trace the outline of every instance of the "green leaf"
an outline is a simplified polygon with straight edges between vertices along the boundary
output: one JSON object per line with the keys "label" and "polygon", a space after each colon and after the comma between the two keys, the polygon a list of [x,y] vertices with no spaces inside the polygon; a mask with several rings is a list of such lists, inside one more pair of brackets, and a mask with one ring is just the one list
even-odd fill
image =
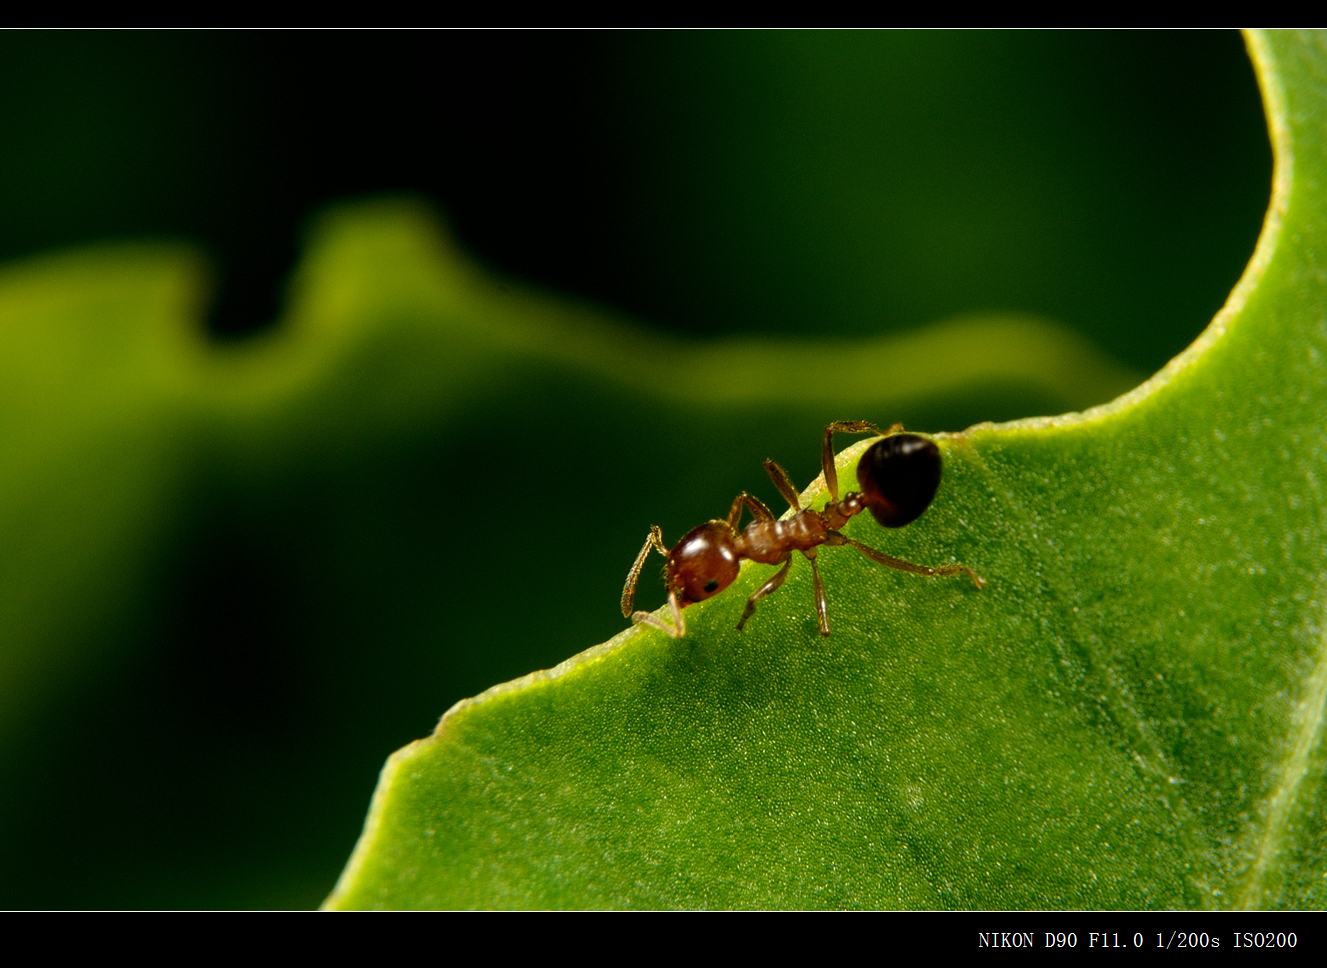
{"label": "green leaf", "polygon": [[[435,718],[436,704],[565,655],[593,629],[616,626],[617,548],[640,547],[633,519],[656,510],[661,496],[687,508],[687,487],[725,474],[691,445],[721,453],[814,429],[812,412],[882,411],[912,419],[978,398],[1084,407],[1131,385],[1132,375],[1068,330],[1034,318],[1007,315],[959,318],[907,336],[816,344],[788,339],[699,342],[651,336],[619,318],[496,282],[459,255],[418,203],[377,201],[331,211],[315,226],[282,322],[267,336],[231,346],[207,342],[198,316],[207,290],[204,262],[183,246],[116,245],[35,258],[0,269],[0,773],[5,776],[0,851],[11,906],[312,906],[327,893],[362,816],[362,799],[382,754]],[[528,434],[521,458],[546,473],[536,493],[519,493],[519,514],[498,513],[467,475],[488,436],[505,458],[510,427]],[[547,470],[571,464],[591,479],[639,451],[641,484],[613,500],[632,511],[584,536],[580,519],[562,512],[581,498],[581,479]],[[500,573],[529,541],[528,518],[551,546],[575,541],[580,557],[556,582],[474,582],[474,576]],[[276,571],[283,609],[253,609],[233,638],[212,633],[236,612],[223,569]],[[172,627],[179,599],[196,590],[178,577],[220,546],[221,581],[205,570],[199,624]],[[295,693],[296,709],[246,703],[232,676]],[[679,417],[693,426],[687,448],[631,442]],[[599,613],[565,617],[584,597],[567,589],[607,588]],[[471,647],[467,630],[486,627],[498,613],[516,630]],[[518,630],[543,623],[572,629],[535,643]],[[78,750],[78,770],[52,770],[53,758]],[[504,470],[502,501],[522,475]],[[464,513],[465,541],[456,540],[456,515]]]}
{"label": "green leaf", "polygon": [[[678,642],[650,629],[633,629],[554,668],[496,688],[452,708],[433,735],[398,752],[386,764],[360,841],[328,907],[1321,907],[1327,904],[1327,752],[1322,741],[1327,685],[1327,437],[1324,433],[1327,276],[1317,254],[1327,249],[1327,41],[1320,34],[1276,33],[1251,36],[1277,159],[1272,205],[1255,256],[1226,306],[1195,344],[1139,389],[1094,411],[941,435],[947,475],[932,510],[907,530],[886,533],[858,517],[847,530],[853,537],[914,561],[965,561],[987,578],[987,588],[884,571],[844,548],[820,555],[835,634],[817,636],[804,562],[739,635],[732,628],[743,602],[771,569],[749,565],[729,592],[688,610],[688,635]],[[841,480],[865,446],[840,454]]]}

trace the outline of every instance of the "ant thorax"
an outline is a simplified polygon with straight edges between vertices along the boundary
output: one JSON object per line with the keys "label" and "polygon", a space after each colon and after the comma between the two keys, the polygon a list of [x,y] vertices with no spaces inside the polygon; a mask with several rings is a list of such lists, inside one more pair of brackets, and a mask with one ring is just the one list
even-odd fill
{"label": "ant thorax", "polygon": [[864,509],[860,495],[854,492],[847,495],[843,501],[832,503],[820,512],[805,508],[783,521],[754,520],[739,534],[735,535],[733,543],[739,556],[763,564],[780,564],[790,551],[807,551],[825,542],[830,532],[836,530],[852,517]]}

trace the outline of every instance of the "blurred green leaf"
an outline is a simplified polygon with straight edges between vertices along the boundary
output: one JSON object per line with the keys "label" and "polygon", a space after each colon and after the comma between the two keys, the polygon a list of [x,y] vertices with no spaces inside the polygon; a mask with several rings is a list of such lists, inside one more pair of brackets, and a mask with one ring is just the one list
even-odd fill
{"label": "blurred green leaf", "polygon": [[[9,615],[0,691],[0,718],[34,697],[34,681],[81,673],[61,644],[77,641],[69,626],[87,622],[124,592],[126,545],[143,544],[182,503],[192,464],[226,465],[225,475],[259,476],[326,451],[364,453],[386,439],[407,439],[463,411],[467,399],[509,392],[535,368],[554,369],[560,381],[616,385],[646,408],[664,409],[680,400],[715,413],[781,406],[855,407],[890,413],[981,389],[1075,403],[1104,398],[1134,377],[1070,332],[1042,320],[1012,316],[965,318],[908,336],[833,344],[747,339],[708,344],[648,334],[594,311],[494,285],[449,249],[426,210],[408,202],[359,205],[327,216],[294,287],[293,307],[280,333],[236,347],[209,346],[192,324],[204,278],[200,262],[186,249],[134,246],[93,249],[10,267],[0,277],[0,328],[8,350],[0,360],[0,405],[6,449],[3,526],[15,550],[0,565],[0,620]],[[78,609],[56,607],[73,597]]]}
{"label": "blurred green leaf", "polygon": [[[948,476],[924,519],[896,535],[856,518],[848,533],[914,561],[966,561],[988,578],[987,589],[887,572],[842,549],[821,555],[835,635],[816,635],[807,568],[799,567],[740,635],[731,630],[743,600],[770,571],[749,566],[729,593],[691,609],[683,641],[635,628],[564,663],[457,704],[430,737],[397,752],[385,766],[361,840],[328,907],[1321,907],[1327,904],[1327,754],[1323,742],[1327,681],[1324,430],[1327,279],[1316,254],[1326,246],[1327,42],[1321,34],[1276,33],[1251,38],[1278,161],[1273,202],[1256,255],[1225,308],[1195,344],[1143,387],[1096,411],[941,435]],[[620,377],[715,397],[715,378],[688,383],[657,350],[624,363]],[[576,509],[587,527],[614,510],[611,499],[591,494]],[[753,391],[775,353],[742,357]],[[557,545],[537,556],[555,574]],[[865,446],[840,456],[845,471]]]}

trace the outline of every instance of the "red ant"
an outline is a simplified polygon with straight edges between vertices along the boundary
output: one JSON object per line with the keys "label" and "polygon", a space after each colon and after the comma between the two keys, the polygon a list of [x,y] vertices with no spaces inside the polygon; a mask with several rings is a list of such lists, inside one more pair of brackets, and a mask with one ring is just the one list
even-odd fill
{"label": "red ant", "polygon": [[[839,530],[851,517],[867,509],[882,527],[899,528],[917,519],[931,503],[941,479],[941,454],[934,441],[904,432],[900,423],[884,431],[867,421],[836,421],[825,429],[822,451],[823,476],[832,501],[821,511],[800,508],[798,492],[783,467],[768,459],[763,463],[777,489],[795,512],[787,521],[777,521],[764,502],[744,491],[736,497],[726,520],[712,520],[689,531],[670,551],[665,547],[660,527],[654,525],[627,578],[622,597],[622,612],[636,623],[649,624],[678,639],[686,633],[681,609],[719,594],[735,580],[743,557],[762,564],[784,565],[749,597],[736,629],[741,631],[760,600],[783,585],[792,563],[792,551],[799,551],[811,564],[816,612],[822,637],[830,635],[825,589],[815,561],[819,545],[850,545],[872,561],[894,569],[931,577],[966,574],[980,589],[986,582],[965,565],[922,566],[891,556],[844,536]],[[673,620],[671,624],[650,613],[631,610],[638,577],[652,547],[667,557],[666,580]],[[834,432],[879,434],[882,438],[864,452],[856,469],[861,492],[850,492],[840,501],[832,443]],[[744,505],[755,519],[741,532],[737,531]]]}

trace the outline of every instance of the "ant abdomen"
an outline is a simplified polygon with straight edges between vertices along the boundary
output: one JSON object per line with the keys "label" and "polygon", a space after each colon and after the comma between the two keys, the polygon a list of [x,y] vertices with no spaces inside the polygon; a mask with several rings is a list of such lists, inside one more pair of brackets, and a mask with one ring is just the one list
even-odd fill
{"label": "ant abdomen", "polygon": [[890,528],[902,527],[917,519],[933,501],[941,479],[942,465],[940,451],[934,442],[915,434],[898,433],[883,438],[869,448],[862,456],[856,470],[863,502],[880,525]]}
{"label": "ant abdomen", "polygon": [[682,602],[689,604],[705,600],[727,588],[739,574],[740,561],[734,543],[734,531],[726,522],[715,520],[701,525],[688,532],[668,554],[667,571],[671,588]]}

